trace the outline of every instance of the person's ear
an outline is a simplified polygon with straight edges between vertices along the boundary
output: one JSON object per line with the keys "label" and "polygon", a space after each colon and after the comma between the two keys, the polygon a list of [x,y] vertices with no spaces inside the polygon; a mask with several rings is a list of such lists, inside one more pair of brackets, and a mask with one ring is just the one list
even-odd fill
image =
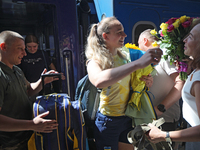
{"label": "person's ear", "polygon": [[106,40],[108,39],[107,34],[104,32],[102,35],[103,39]]}
{"label": "person's ear", "polygon": [[6,45],[5,47],[5,43],[1,43],[0,46],[1,50],[4,51],[5,51]]}
{"label": "person's ear", "polygon": [[147,46],[148,42],[148,40],[149,39],[145,38],[143,40],[145,46]]}

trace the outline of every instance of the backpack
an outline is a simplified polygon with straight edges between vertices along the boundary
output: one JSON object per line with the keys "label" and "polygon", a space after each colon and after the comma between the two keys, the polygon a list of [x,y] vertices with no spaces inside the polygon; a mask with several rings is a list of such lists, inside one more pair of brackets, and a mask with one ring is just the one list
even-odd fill
{"label": "backpack", "polygon": [[89,80],[89,79],[88,75],[86,75],[78,82],[75,94],[75,100],[80,100],[81,110],[82,110],[85,121],[86,128],[87,127],[93,127],[96,113],[98,109],[100,98],[101,89],[96,88]]}

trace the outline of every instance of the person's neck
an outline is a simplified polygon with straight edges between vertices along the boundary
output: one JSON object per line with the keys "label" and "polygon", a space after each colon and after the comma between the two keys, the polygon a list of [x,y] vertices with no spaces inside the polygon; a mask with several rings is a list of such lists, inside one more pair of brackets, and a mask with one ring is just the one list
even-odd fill
{"label": "person's neck", "polygon": [[113,56],[117,55],[117,49],[109,49],[109,50],[112,55]]}
{"label": "person's neck", "polygon": [[0,59],[0,61],[6,65],[10,68],[12,69],[13,67],[13,65],[12,65],[6,61],[5,61],[2,59]]}

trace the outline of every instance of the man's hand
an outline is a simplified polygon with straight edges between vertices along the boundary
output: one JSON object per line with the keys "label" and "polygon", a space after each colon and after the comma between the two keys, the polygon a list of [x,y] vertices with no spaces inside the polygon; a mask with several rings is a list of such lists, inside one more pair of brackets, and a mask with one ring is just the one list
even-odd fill
{"label": "man's hand", "polygon": [[142,76],[140,79],[140,80],[145,81],[145,85],[149,88],[153,85],[153,78],[150,73],[148,76]]}
{"label": "man's hand", "polygon": [[[45,77],[44,80],[44,84],[50,83],[56,80],[60,80],[59,79],[58,77],[51,76],[53,77]],[[44,69],[41,75],[46,74],[54,74],[59,73],[57,71],[53,70],[51,70],[47,72],[47,69]]]}
{"label": "man's hand", "polygon": [[33,124],[34,122],[33,129],[34,131],[39,132],[49,133],[53,131],[55,129],[57,129],[58,125],[57,121],[56,120],[44,119],[43,118],[49,114],[49,111],[46,112],[39,115],[33,119]]}

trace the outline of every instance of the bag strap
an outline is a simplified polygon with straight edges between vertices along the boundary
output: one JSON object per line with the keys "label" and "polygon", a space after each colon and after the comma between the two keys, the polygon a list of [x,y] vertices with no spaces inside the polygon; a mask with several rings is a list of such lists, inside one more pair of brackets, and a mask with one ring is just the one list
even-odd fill
{"label": "bag strap", "polygon": [[91,120],[95,120],[94,119],[96,115],[97,110],[98,110],[100,98],[100,94],[102,90],[101,89],[97,89],[97,94],[96,95],[94,104],[91,116]]}
{"label": "bag strap", "polygon": [[85,88],[85,86],[89,79],[88,75],[86,75],[86,77],[84,78],[86,78],[82,84],[82,85],[78,99],[80,101],[83,96],[84,93],[83,92]]}
{"label": "bag strap", "polygon": [[[145,135],[145,133],[149,131],[151,128],[146,124],[143,124],[136,126],[134,129],[127,134],[128,141],[140,150],[145,149],[145,148],[148,144],[152,144],[151,145],[154,150],[157,150],[156,145],[148,140]],[[157,120],[153,120],[152,124],[159,128],[165,121],[164,118],[161,118]],[[169,146],[171,150],[172,150],[172,148],[169,142],[168,144]]]}

